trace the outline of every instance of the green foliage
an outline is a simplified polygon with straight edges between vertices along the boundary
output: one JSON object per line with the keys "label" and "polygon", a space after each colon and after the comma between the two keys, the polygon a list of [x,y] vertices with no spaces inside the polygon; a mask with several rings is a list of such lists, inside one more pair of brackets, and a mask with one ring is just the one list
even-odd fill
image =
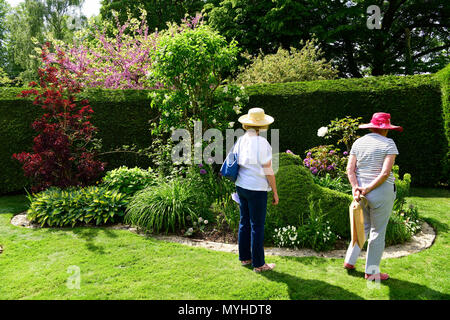
{"label": "green foliage", "polygon": [[396,199],[394,203],[394,210],[402,210],[403,206],[406,202],[406,197],[408,197],[409,196],[411,180],[411,175],[407,173],[403,175],[403,180],[400,179],[399,170],[399,166],[394,164],[393,168],[393,172],[395,180],[395,184],[397,189],[397,195]]}
{"label": "green foliage", "polygon": [[[445,134],[439,83],[431,74],[400,77],[388,76],[359,79],[349,79],[273,84],[261,84],[247,87],[246,91],[250,96],[250,102],[247,108],[260,107],[277,120],[272,127],[280,129],[280,150],[290,149],[298,155],[313,147],[323,143],[323,139],[317,136],[317,130],[336,118],[340,119],[347,116],[363,118],[363,122],[369,122],[373,113],[383,111],[391,114],[393,122],[404,127],[404,133],[390,132],[389,137],[395,141],[400,153],[396,160],[402,171],[411,173],[414,177],[413,185],[434,185],[440,181],[448,181],[448,175],[444,176],[441,163],[449,150]],[[369,131],[360,131],[361,136]]]}
{"label": "green foliage", "polygon": [[[321,199],[320,208],[325,215],[325,219],[331,223],[332,231],[343,237],[348,237],[348,233],[350,232],[349,225],[348,208],[352,200],[351,196],[321,187],[314,183],[313,177],[309,171],[302,166],[297,166],[289,165],[280,167],[276,176],[278,192],[280,201],[278,206],[272,206],[269,199],[268,206],[267,222],[269,226],[284,227],[288,225],[297,226],[303,225],[310,216],[310,201],[317,202]],[[269,227],[266,230],[266,238],[271,239],[274,230]]]}
{"label": "green foliage", "polygon": [[345,146],[347,152],[350,152],[352,146],[355,141],[360,137],[357,133],[358,128],[362,119],[361,117],[354,119],[349,116],[345,117],[346,118],[332,120],[330,124],[327,126],[328,130],[324,138],[326,139],[330,139],[334,137],[338,137],[337,145],[342,144]]}
{"label": "green foliage", "polygon": [[192,219],[196,220],[201,216],[204,205],[204,197],[201,193],[201,190],[196,190],[181,179],[174,179],[167,182],[162,182],[155,186],[148,187],[136,193],[128,205],[125,218],[125,222],[151,232],[158,233],[163,231],[167,233],[170,231],[175,232],[186,226],[186,219],[189,215]]}
{"label": "green foliage", "polygon": [[[353,1],[305,0],[261,0],[257,1],[239,0],[223,0],[216,3],[204,5],[209,24],[230,40],[235,38],[246,51],[255,56],[260,49],[265,53],[272,53],[280,46],[287,48],[298,45],[300,40],[317,37],[322,45],[327,60],[332,60],[341,72],[340,76],[351,77],[361,77],[365,75],[404,74],[435,72],[449,63],[448,50],[448,28],[446,10],[448,6],[447,0],[421,1],[403,1],[399,2],[364,0]],[[382,32],[367,29],[367,7],[375,4],[379,6],[383,17]]]}
{"label": "green foliage", "polygon": [[345,178],[346,176],[347,155],[341,155],[340,149],[336,148],[332,145],[326,146],[322,145],[310,149],[306,151],[307,155],[304,161],[304,165],[315,175],[322,176],[323,178],[326,174],[330,174],[333,177],[338,177]]}
{"label": "green foliage", "polygon": [[442,162],[442,166],[444,167],[444,177],[450,177],[450,63],[447,66],[436,74],[436,77],[439,81],[441,85],[442,98],[443,112],[442,112],[444,121],[446,140],[447,138],[447,153],[445,157]]}
{"label": "green foliage", "polygon": [[224,75],[236,68],[236,58],[239,50],[235,41],[228,42],[216,32],[203,24],[194,29],[187,29],[181,32],[170,30],[162,33],[158,39],[158,50],[154,51],[152,69],[149,78],[152,84],[162,83],[167,90],[158,90],[153,92],[151,107],[159,110],[161,115],[158,124],[154,123],[154,133],[169,132],[178,128],[193,129],[194,121],[202,121],[203,130],[214,127],[222,131],[230,126],[227,118],[240,111],[243,104],[248,98],[240,87],[232,85],[226,86],[215,95],[216,91],[220,85],[224,84]]}
{"label": "green foliage", "polygon": [[335,243],[337,239],[337,235],[333,232],[329,221],[325,219],[325,215],[322,211],[320,198],[317,202],[312,201],[312,197],[310,197],[309,204],[310,214],[309,218],[305,224],[299,227],[299,240],[304,246],[308,246],[316,251],[325,251],[333,249]]}
{"label": "green foliage", "polygon": [[[6,72],[0,66],[0,87],[11,85],[13,82],[8,76]],[[1,56],[0,58],[1,60]]]}
{"label": "green foliage", "polygon": [[78,223],[87,223],[94,222],[98,225],[119,221],[123,216],[127,202],[126,195],[114,190],[109,190],[101,187],[71,188],[64,190],[53,187],[37,194],[27,196],[31,204],[27,212],[28,218],[32,221],[41,224],[42,226],[47,225],[51,227],[74,226]]}
{"label": "green foliage", "polygon": [[326,172],[325,177],[322,177],[317,175],[313,176],[313,179],[316,184],[329,189],[336,190],[336,191],[351,195],[352,193],[352,188],[347,179],[342,177],[332,178],[330,174]]}
{"label": "green foliage", "polygon": [[301,157],[292,153],[291,153],[285,152],[287,153],[281,153],[274,155],[273,156],[273,162],[272,166],[275,168],[278,168],[282,166],[295,165],[300,166],[302,165],[302,161]]}
{"label": "green foliage", "polygon": [[[37,70],[39,63],[37,57],[39,53],[39,48],[44,42],[53,38],[70,42],[72,38],[74,30],[70,30],[67,23],[71,14],[70,10],[71,6],[81,8],[84,2],[83,0],[41,0],[37,1],[26,1],[19,4],[10,11],[6,21],[6,27],[8,31],[6,39],[6,43],[8,54],[7,72],[14,77],[18,76],[21,81],[25,83],[38,79]],[[80,21],[84,21],[86,17],[77,17]]]}
{"label": "green foliage", "polygon": [[110,189],[114,189],[120,192],[131,196],[148,186],[155,184],[156,180],[156,175],[150,167],[146,170],[137,167],[133,168],[129,168],[125,166],[122,166],[118,168],[107,172],[101,184]]}
{"label": "green foliage", "polygon": [[167,29],[167,22],[179,22],[188,14],[192,16],[201,11],[205,2],[202,0],[185,0],[181,1],[173,0],[158,1],[136,0],[103,0],[100,12],[104,20],[113,20],[113,11],[117,11],[120,22],[123,23],[127,20],[129,13],[136,19],[140,17],[140,7],[148,11],[147,20],[150,32],[156,29],[161,30]]}
{"label": "green foliage", "polygon": [[[148,107],[150,102],[147,91],[119,90],[106,90],[92,89],[83,91],[79,99],[88,98],[94,111],[91,121],[98,130],[98,136],[102,141],[102,153],[99,159],[107,163],[107,171],[122,166],[147,168],[153,164],[149,158],[131,151],[116,153],[109,153],[120,148],[124,145],[135,145],[141,148],[148,147],[152,142],[148,121],[158,115]],[[24,177],[22,168],[19,163],[11,158],[13,153],[19,153],[25,150],[31,150],[34,133],[31,127],[32,122],[43,115],[43,110],[33,107],[32,102],[26,99],[21,99],[16,96],[25,88],[14,88],[0,88],[0,167],[0,194],[18,191],[29,185],[29,181]]]}
{"label": "green foliage", "polygon": [[[297,154],[303,154],[307,150],[322,143],[323,139],[317,136],[317,130],[334,118],[355,117],[363,117],[365,123],[370,121],[373,113],[382,111],[391,113],[394,121],[406,129],[403,133],[391,132],[389,137],[393,138],[399,148],[400,156],[395,160],[402,170],[401,174],[408,172],[414,176],[413,185],[434,185],[440,181],[448,183],[448,173],[442,172],[443,163],[448,163],[450,110],[448,100],[448,82],[443,82],[442,93],[447,92],[446,99],[442,97],[439,82],[433,75],[417,75],[402,77],[373,77],[361,79],[348,79],[260,85],[251,86],[245,90],[251,97],[248,108],[261,107],[276,118],[274,128],[280,129],[280,150],[290,149]],[[158,117],[156,110],[147,108],[151,101],[148,96],[151,91],[111,90],[85,90],[79,99],[88,98],[95,112],[91,121],[99,130],[98,136],[102,139],[104,152],[125,145],[136,145],[140,147],[148,147],[153,142],[148,127],[148,119],[155,121]],[[23,88],[0,88],[0,190],[2,194],[20,190],[28,184],[19,165],[10,158],[12,154],[31,148],[33,132],[29,125],[40,115],[40,111],[31,107],[31,102],[16,97]],[[139,166],[145,168],[152,164],[149,159],[131,152],[102,155],[101,160],[108,162],[108,170],[125,165],[129,167]],[[440,106],[444,100],[444,109]]]}
{"label": "green foliage", "polygon": [[269,54],[265,55],[261,53],[256,57],[252,59],[250,55],[246,56],[251,62],[249,66],[240,69],[240,74],[236,77],[236,82],[247,86],[260,83],[280,83],[298,81],[305,81],[331,79],[336,78],[338,72],[332,67],[331,63],[322,58],[323,52],[319,47],[316,38],[305,42],[301,41],[300,46],[302,46],[301,50],[291,47],[289,51],[280,47],[275,54]]}
{"label": "green foliage", "polygon": [[240,212],[239,205],[235,202],[229,196],[229,198],[217,201],[213,206],[213,210],[216,215],[216,222],[218,227],[223,231],[228,229],[235,233],[238,232],[240,220]]}

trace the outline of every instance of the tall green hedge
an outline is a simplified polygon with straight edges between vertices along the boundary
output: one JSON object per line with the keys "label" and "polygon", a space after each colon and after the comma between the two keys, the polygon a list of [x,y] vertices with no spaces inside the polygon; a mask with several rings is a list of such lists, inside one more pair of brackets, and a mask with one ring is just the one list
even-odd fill
{"label": "tall green hedge", "polygon": [[[251,98],[248,108],[261,107],[269,114],[275,117],[275,122],[271,127],[280,129],[280,151],[290,150],[304,157],[305,150],[320,144],[327,144],[331,142],[317,136],[318,129],[329,124],[331,120],[347,116],[362,117],[364,122],[369,122],[374,112],[389,112],[392,116],[392,123],[405,127],[403,133],[393,132],[389,135],[396,142],[400,154],[397,160],[402,174],[407,172],[412,174],[413,185],[433,185],[442,180],[448,180],[448,176],[444,177],[442,162],[447,152],[448,145],[444,127],[443,112],[440,83],[432,74],[400,77],[394,76],[373,77],[360,79],[346,79],[258,85],[247,88]],[[364,135],[368,130],[360,130],[360,135]],[[448,120],[448,108],[446,112]]]}
{"label": "tall green hedge", "polygon": [[[256,85],[247,88],[250,95],[249,107],[262,107],[277,120],[272,127],[280,129],[280,152],[289,149],[304,157],[304,151],[314,146],[329,142],[317,137],[317,129],[328,124],[332,119],[344,117],[348,115],[355,117],[362,116],[368,123],[373,113],[381,111],[392,113],[392,123],[402,125],[406,130],[402,133],[392,132],[391,136],[396,142],[400,152],[397,162],[400,166],[402,173],[407,172],[412,174],[412,185],[433,185],[440,181],[449,181],[444,171],[449,144],[450,131],[449,112],[449,67],[435,75],[421,75],[401,77],[391,76],[289,83],[281,84]],[[148,121],[159,117],[150,107],[149,91],[117,90],[87,90],[82,95],[89,99],[95,112],[91,121],[99,128],[99,137],[103,139],[103,150],[107,151],[123,145],[135,144],[144,148],[152,144]],[[23,88],[0,88],[0,194],[22,190],[27,183],[20,165],[16,160],[11,159],[12,154],[31,149],[35,133],[31,128],[31,123],[43,112],[28,100],[16,97]],[[149,159],[126,153],[102,156],[102,160],[108,162],[108,170],[124,165],[146,167],[150,165]]]}
{"label": "tall green hedge", "polygon": [[[144,148],[151,144],[151,137],[148,120],[157,118],[157,113],[151,109],[147,91],[119,90],[88,90],[82,94],[89,99],[94,111],[92,122],[99,130],[99,136],[103,141],[103,152],[107,152],[123,145],[135,144]],[[0,88],[0,194],[20,191],[29,183],[24,177],[23,171],[19,162],[11,158],[12,154],[24,151],[31,151],[33,138],[37,133],[31,129],[32,122],[42,114],[42,110],[32,104],[30,100],[16,97],[23,88]],[[116,153],[101,156],[101,160],[108,163],[107,170],[125,165],[131,167],[139,166],[145,168],[151,164],[148,158],[129,153]]]}
{"label": "tall green hedge", "polygon": [[450,175],[450,63],[448,66],[436,74],[436,78],[440,81],[441,86],[443,107],[443,112],[445,127],[445,131],[447,139],[447,152],[446,157],[444,160],[444,176],[448,178]]}

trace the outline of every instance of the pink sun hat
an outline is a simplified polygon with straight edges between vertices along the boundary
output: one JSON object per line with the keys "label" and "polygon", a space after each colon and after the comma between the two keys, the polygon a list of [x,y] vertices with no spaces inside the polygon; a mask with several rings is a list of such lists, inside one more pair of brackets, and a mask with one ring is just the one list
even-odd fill
{"label": "pink sun hat", "polygon": [[363,124],[358,127],[361,129],[381,129],[394,130],[402,132],[403,128],[400,126],[395,126],[390,123],[391,115],[387,113],[383,113],[379,112],[381,113],[375,113],[372,118],[371,122],[367,124]]}

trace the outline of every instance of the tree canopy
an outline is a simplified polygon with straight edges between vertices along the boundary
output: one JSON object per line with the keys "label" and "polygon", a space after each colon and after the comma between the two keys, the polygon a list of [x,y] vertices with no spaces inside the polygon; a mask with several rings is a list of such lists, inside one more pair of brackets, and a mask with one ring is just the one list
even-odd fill
{"label": "tree canopy", "polygon": [[[254,54],[261,50],[266,53],[272,53],[280,46],[287,48],[298,45],[299,41],[311,39],[315,35],[321,43],[327,59],[332,60],[341,72],[341,76],[360,77],[366,74],[374,75],[391,74],[408,74],[424,72],[435,72],[450,62],[448,51],[450,46],[449,29],[449,7],[446,0],[356,0],[352,1],[306,0],[224,0],[217,4],[205,4],[205,10],[209,24],[229,39],[236,39],[243,48]],[[378,5],[381,11],[381,29],[368,29],[367,24],[367,8],[371,5]]]}

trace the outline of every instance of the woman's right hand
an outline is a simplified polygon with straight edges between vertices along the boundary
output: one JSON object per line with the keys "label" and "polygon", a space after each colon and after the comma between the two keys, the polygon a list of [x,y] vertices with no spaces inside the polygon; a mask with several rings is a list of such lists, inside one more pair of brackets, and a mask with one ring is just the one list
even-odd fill
{"label": "woman's right hand", "polygon": [[352,187],[352,192],[354,200],[356,200],[358,203],[361,199],[361,192],[359,188],[357,187],[353,188]]}
{"label": "woman's right hand", "polygon": [[273,195],[273,199],[272,204],[275,206],[279,204],[279,198],[277,193],[274,193]]}

